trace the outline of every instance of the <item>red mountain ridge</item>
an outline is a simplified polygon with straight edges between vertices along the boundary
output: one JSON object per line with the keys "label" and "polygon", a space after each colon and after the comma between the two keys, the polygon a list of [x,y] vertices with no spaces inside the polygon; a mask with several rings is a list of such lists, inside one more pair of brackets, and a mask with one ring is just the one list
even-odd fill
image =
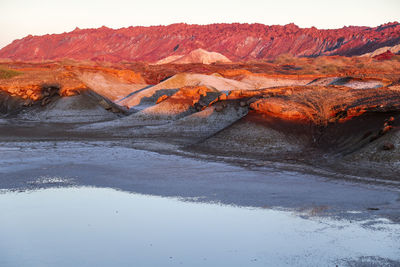
{"label": "red mountain ridge", "polygon": [[155,62],[168,56],[187,54],[196,49],[201,48],[208,51],[221,53],[233,61],[266,60],[274,59],[281,54],[287,53],[301,57],[314,57],[322,55],[336,55],[351,56],[364,54],[385,46],[392,46],[400,43],[400,25],[397,21],[376,27],[351,26],[338,29],[331,29],[325,30],[314,28],[300,28],[294,24],[269,26],[261,24],[220,24],[202,25],[174,24],[166,26],[132,27],[117,29],[111,29],[103,26],[97,29],[82,29],[76,28],[73,32],[40,36],[29,36],[15,41],[0,50],[0,58],[9,58],[15,60],[53,60],[67,58],[79,60],[95,60],[117,62],[124,60],[129,61],[138,61]]}

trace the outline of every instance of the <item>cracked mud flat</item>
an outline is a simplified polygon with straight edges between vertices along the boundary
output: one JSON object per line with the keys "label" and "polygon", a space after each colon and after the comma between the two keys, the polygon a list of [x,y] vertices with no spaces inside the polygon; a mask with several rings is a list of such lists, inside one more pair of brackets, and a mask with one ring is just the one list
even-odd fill
{"label": "cracked mud flat", "polygon": [[260,167],[246,167],[217,160],[167,154],[135,149],[135,141],[93,141],[87,140],[59,141],[16,141],[0,142],[0,207],[1,219],[0,266],[72,266],[108,266],[112,264],[127,266],[134,262],[142,266],[222,266],[294,266],[319,266],[323,265],[354,266],[398,266],[400,262],[400,193],[397,187],[357,183],[288,170],[285,166],[273,164]]}

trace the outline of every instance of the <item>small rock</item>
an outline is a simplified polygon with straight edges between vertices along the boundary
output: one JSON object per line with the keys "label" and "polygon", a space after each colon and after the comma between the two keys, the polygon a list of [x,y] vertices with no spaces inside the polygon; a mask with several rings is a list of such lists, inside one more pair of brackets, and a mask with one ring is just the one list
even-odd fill
{"label": "small rock", "polygon": [[26,99],[23,104],[23,106],[28,107],[28,106],[32,106],[33,102],[31,99]]}
{"label": "small rock", "polygon": [[248,100],[247,101],[247,105],[251,105],[249,104],[256,102],[258,99],[255,97],[253,97]]}
{"label": "small rock", "polygon": [[240,101],[240,103],[239,103],[241,107],[243,107],[247,106],[247,105],[246,101]]}
{"label": "small rock", "polygon": [[205,100],[200,99],[197,103],[202,106],[207,106],[207,102],[203,101]]}
{"label": "small rock", "polygon": [[198,102],[194,104],[194,109],[195,107],[196,111],[200,111],[204,109],[205,106],[201,104]]}
{"label": "small rock", "polygon": [[395,147],[393,143],[385,143],[384,145],[383,143],[382,149],[385,150],[393,150]]}
{"label": "small rock", "polygon": [[382,134],[384,134],[391,130],[393,127],[389,125],[386,125],[381,131]]}
{"label": "small rock", "polygon": [[217,98],[220,100],[227,100],[227,95],[226,94],[222,94]]}
{"label": "small rock", "polygon": [[111,110],[112,106],[103,99],[102,100],[98,102],[100,106],[101,106],[105,109],[107,110]]}
{"label": "small rock", "polygon": [[50,103],[51,101],[50,97],[47,97],[43,98],[41,102],[41,106],[44,106]]}
{"label": "small rock", "polygon": [[223,107],[225,106],[221,104],[217,104],[215,107],[215,111],[219,112],[223,111],[225,107]]}
{"label": "small rock", "polygon": [[156,104],[160,103],[169,97],[167,95],[163,95],[157,99]]}
{"label": "small rock", "polygon": [[27,97],[28,96],[31,96],[33,93],[34,92],[30,89],[29,88],[26,92]]}

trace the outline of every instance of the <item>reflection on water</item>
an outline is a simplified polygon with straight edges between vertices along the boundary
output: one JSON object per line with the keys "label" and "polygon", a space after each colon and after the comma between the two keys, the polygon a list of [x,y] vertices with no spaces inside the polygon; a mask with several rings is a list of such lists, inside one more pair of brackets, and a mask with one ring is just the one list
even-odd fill
{"label": "reflection on water", "polygon": [[283,266],[327,266],[342,265],[360,260],[367,261],[376,260],[390,262],[400,260],[400,226],[391,224],[384,220],[372,227],[363,227],[362,222],[338,221],[325,218],[306,219],[289,212],[264,209],[244,208],[211,204],[184,202],[175,199],[127,193],[110,189],[82,187],[83,188],[62,188],[23,192],[3,192],[0,196],[0,266]]}

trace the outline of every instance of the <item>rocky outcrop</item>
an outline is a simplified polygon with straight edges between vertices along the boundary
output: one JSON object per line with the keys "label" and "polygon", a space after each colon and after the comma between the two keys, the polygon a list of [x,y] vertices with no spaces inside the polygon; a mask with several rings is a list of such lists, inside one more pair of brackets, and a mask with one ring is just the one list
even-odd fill
{"label": "rocky outcrop", "polygon": [[9,79],[4,79],[0,80],[0,91],[6,92],[12,96],[24,99],[27,104],[32,102],[41,101],[49,96],[49,94],[53,94],[55,92],[48,92],[49,88],[58,88],[57,94],[63,96],[72,96],[77,94],[81,91],[88,89],[88,87],[80,80],[77,77],[73,72],[60,69],[55,67],[55,69],[42,69],[38,68],[30,69],[23,69],[23,73],[17,76]]}
{"label": "rocky outcrop", "polygon": [[223,63],[229,63],[231,62],[228,58],[223,55],[219,53],[213,52],[209,52],[203,49],[199,48],[190,52],[189,54],[182,56],[170,56],[157,62],[156,64],[164,64],[168,63],[173,64],[189,64],[198,63],[202,64]]}
{"label": "rocky outcrop", "polygon": [[20,98],[21,97],[12,96],[8,93],[0,90],[0,118],[2,116],[1,115],[14,114],[18,113],[21,110],[25,107],[26,107],[26,103],[24,99]]}
{"label": "rocky outcrop", "polygon": [[308,121],[318,126],[326,126],[331,123],[344,122],[368,112],[387,113],[392,112],[396,112],[400,110],[400,92],[386,89],[351,89],[347,87],[333,86],[328,87],[315,86],[311,87],[299,87],[285,88],[287,91],[283,93],[276,93],[271,95],[271,91],[264,90],[260,92],[259,99],[250,104],[250,107],[257,112],[267,114],[272,116],[294,121]]}
{"label": "rocky outcrop", "polygon": [[388,51],[389,51],[394,54],[398,54],[400,51],[400,44],[393,46],[387,46],[379,48],[372,52],[368,53],[362,55],[362,57],[374,57],[384,53]]}
{"label": "rocky outcrop", "polygon": [[172,95],[180,88],[188,86],[204,86],[219,91],[228,91],[238,89],[250,90],[254,88],[251,85],[234,80],[224,78],[219,75],[208,75],[192,73],[181,73],[175,75],[164,81],[156,85],[147,87],[132,94],[118,103],[130,107],[138,107],[140,105],[150,101],[153,105],[157,100],[158,98],[165,94]]}
{"label": "rocky outcrop", "polygon": [[389,60],[391,59],[396,55],[394,54],[389,50],[387,50],[387,51],[381,54],[375,56],[372,58],[379,60]]}
{"label": "rocky outcrop", "polygon": [[116,119],[120,110],[105,99],[91,91],[87,90],[78,95],[66,97],[59,97],[51,100],[43,105],[35,105],[29,108],[24,109],[19,115],[19,118],[26,120],[44,122],[69,123],[75,123],[92,122]]}
{"label": "rocky outcrop", "polygon": [[202,110],[206,108],[211,102],[213,100],[219,96],[219,92],[208,88],[204,86],[198,86],[190,87],[181,87],[177,92],[170,96],[164,95],[157,99],[156,105],[144,109],[137,113],[135,117],[138,119],[166,119],[172,120],[187,116],[191,114]]}
{"label": "rocky outcrop", "polygon": [[360,55],[371,52],[382,47],[400,44],[400,23],[394,22],[372,28],[351,26],[339,29],[323,30],[313,28],[300,28],[294,24],[269,26],[260,24],[223,24],[201,25],[175,24],[167,26],[135,27],[121,28],[116,30],[105,27],[97,29],[77,29],[68,33],[39,36],[30,36],[17,40],[0,50],[0,58],[7,58],[23,60],[39,60],[69,58],[81,60],[92,60],[118,62],[123,60],[155,62],[166,57],[180,55],[187,55],[192,51],[199,48],[219,53],[234,61],[244,61],[258,59],[273,59],[282,54],[288,53],[297,56],[313,57],[323,55]]}

